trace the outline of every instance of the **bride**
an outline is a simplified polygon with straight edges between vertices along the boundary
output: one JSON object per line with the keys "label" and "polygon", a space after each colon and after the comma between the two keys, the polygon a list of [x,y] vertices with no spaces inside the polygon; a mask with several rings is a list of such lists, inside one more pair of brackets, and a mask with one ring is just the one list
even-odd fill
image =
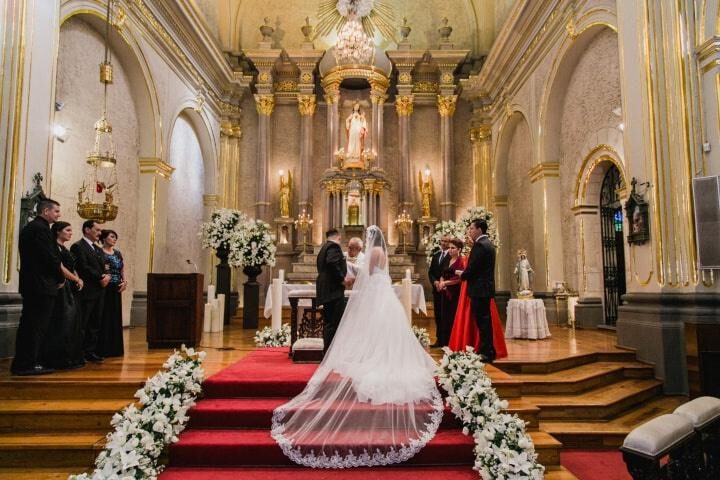
{"label": "bride", "polygon": [[386,244],[381,229],[372,225],[367,232],[364,264],[359,271],[347,306],[333,341],[323,360],[302,393],[274,411],[271,434],[288,457],[298,464],[318,468],[340,468],[385,465],[403,462],[411,458],[433,438],[442,419],[443,403],[434,379],[435,363],[421,346],[411,329],[403,308],[391,285]]}

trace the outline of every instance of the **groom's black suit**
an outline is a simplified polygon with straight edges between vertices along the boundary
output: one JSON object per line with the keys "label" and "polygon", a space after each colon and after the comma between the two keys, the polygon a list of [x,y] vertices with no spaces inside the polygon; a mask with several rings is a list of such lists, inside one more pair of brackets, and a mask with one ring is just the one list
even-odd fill
{"label": "groom's black suit", "polygon": [[344,282],[347,271],[347,266],[345,258],[339,244],[329,240],[322,246],[317,258],[317,265],[318,275],[316,283],[316,303],[323,305],[324,317],[323,331],[324,353],[329,348],[345,309]]}
{"label": "groom's black suit", "polygon": [[490,302],[495,294],[494,273],[496,252],[493,244],[486,235],[481,235],[475,242],[470,253],[467,267],[461,276],[461,280],[468,280],[468,296],[470,297],[472,309],[480,332],[481,340],[480,353],[491,361],[495,359],[496,354],[493,344],[493,333],[490,312]]}

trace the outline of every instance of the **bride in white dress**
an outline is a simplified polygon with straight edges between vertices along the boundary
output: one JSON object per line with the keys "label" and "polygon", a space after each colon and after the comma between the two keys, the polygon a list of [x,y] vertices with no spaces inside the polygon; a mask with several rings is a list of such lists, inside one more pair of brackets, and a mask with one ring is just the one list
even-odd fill
{"label": "bride in white dress", "polygon": [[433,438],[442,419],[443,403],[434,378],[436,364],[419,343],[411,329],[403,308],[391,285],[386,244],[381,229],[372,225],[367,232],[364,265],[360,268],[347,306],[333,341],[323,360],[302,393],[275,410],[272,421],[272,435],[287,456],[298,464],[318,468],[340,468],[385,465],[403,462],[411,458]]}

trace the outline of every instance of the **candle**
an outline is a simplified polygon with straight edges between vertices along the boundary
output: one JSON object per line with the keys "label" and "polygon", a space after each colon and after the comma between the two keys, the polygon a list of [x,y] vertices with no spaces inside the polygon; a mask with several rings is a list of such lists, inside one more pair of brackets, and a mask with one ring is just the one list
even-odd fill
{"label": "candle", "polygon": [[282,317],[282,281],[279,277],[278,279],[273,279],[271,289],[272,312],[271,323],[271,327],[273,331],[279,331],[281,327]]}
{"label": "candle", "polygon": [[284,269],[280,269],[279,272],[279,278],[281,285],[284,281],[284,276],[285,272]]}
{"label": "candle", "polygon": [[211,317],[210,332],[216,332],[218,328],[218,320],[220,319],[220,315],[218,307],[219,301],[216,297],[210,302],[211,308]]}
{"label": "candle", "polygon": [[412,286],[411,280],[409,278],[405,278],[402,280],[401,295],[401,300],[407,316],[409,324],[413,323],[412,322],[412,296],[411,292]]}
{"label": "candle", "polygon": [[409,268],[407,268],[405,278],[411,280],[411,269]]}
{"label": "candle", "polygon": [[222,332],[224,328],[224,323],[225,301],[225,294],[218,294],[216,299],[217,305],[217,322],[216,327],[213,331]]}
{"label": "candle", "polygon": [[203,332],[208,333],[211,331],[211,326],[213,311],[213,306],[209,303],[206,303],[204,306]]}
{"label": "candle", "polygon": [[215,299],[216,287],[215,285],[208,285],[207,292],[207,299],[208,303],[210,303]]}

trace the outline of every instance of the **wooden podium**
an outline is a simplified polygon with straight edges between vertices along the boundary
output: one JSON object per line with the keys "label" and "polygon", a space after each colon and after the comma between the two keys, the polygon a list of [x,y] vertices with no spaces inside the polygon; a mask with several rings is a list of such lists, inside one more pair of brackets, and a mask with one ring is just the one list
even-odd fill
{"label": "wooden podium", "polygon": [[203,275],[198,273],[184,274],[157,274],[149,273],[147,284],[147,342],[149,348],[178,347],[184,344],[189,347],[195,347],[199,345],[202,335],[204,310],[203,301],[203,289],[204,279]]}

